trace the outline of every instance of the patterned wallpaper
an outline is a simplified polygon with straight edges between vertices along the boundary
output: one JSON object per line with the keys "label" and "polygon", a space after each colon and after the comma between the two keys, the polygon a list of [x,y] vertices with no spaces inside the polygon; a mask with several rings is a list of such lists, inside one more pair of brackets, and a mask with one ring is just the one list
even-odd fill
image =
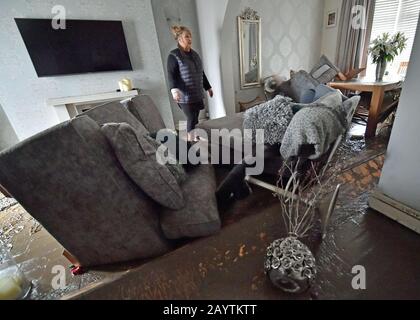
{"label": "patterned wallpaper", "polygon": [[[92,74],[45,78],[37,78],[28,54],[13,19],[15,17],[51,18],[51,8],[57,2],[53,0],[0,0],[0,41],[2,48],[0,52],[0,71],[2,83],[0,87],[0,102],[19,138],[23,139],[56,124],[57,120],[54,109],[46,105],[46,99],[70,96],[114,91],[117,87],[117,81],[124,77],[130,77],[135,85],[154,98],[167,125],[172,125],[173,117],[165,82],[165,78],[156,31],[152,8],[149,0],[63,0],[59,3],[67,7],[68,18],[85,19],[107,19],[122,20],[132,61],[135,71]],[[262,43],[263,77],[277,72],[287,76],[290,69],[309,69],[320,56],[322,33],[323,0],[230,0],[226,14],[229,18],[223,31],[229,33],[229,41],[222,44],[228,50],[229,70],[223,74],[223,86],[233,93],[232,102],[227,104],[225,108],[235,110],[234,101],[247,101],[262,93],[261,89],[240,90],[239,79],[239,59],[236,18],[247,5],[257,10],[262,18]]]}
{"label": "patterned wallpaper", "polygon": [[[263,77],[276,73],[284,76],[288,76],[291,69],[297,70],[301,69],[310,70],[319,58],[321,53],[322,35],[323,30],[322,25],[323,20],[324,4],[324,0],[241,0],[237,15],[239,15],[244,8],[248,6],[257,11],[261,17],[262,21],[262,75]],[[257,90],[253,89],[241,90],[239,78],[239,65],[238,58],[239,54],[236,35],[236,43],[234,53],[235,60],[234,69],[236,97],[236,101],[247,101],[262,93],[261,89]]]}
{"label": "patterned wallpaper", "polygon": [[58,3],[66,7],[68,18],[81,19],[98,19],[122,20],[131,59],[135,70],[131,72],[112,72],[42,78],[38,78],[13,18],[17,17],[36,18],[52,18],[51,9],[58,2],[53,0],[0,0],[0,62],[1,85],[0,90],[0,103],[3,107],[19,138],[23,139],[54,125],[58,122],[54,109],[46,105],[46,99],[109,92],[118,90],[118,81],[125,77],[132,79],[135,86],[141,88],[144,93],[150,94],[158,106],[166,124],[173,126],[172,114],[166,87],[162,85],[165,81],[151,5],[149,0],[63,0]]}

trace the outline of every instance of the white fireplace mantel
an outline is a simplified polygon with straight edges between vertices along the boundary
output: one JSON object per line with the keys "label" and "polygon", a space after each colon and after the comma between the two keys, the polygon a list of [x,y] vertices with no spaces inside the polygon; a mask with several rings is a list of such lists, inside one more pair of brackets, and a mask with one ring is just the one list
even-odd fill
{"label": "white fireplace mantel", "polygon": [[78,114],[82,113],[80,106],[92,105],[107,102],[120,100],[121,101],[137,96],[139,94],[137,90],[133,90],[125,92],[112,92],[89,95],[69,97],[58,98],[48,99],[46,105],[54,107],[58,118],[59,122],[63,122],[69,120]]}

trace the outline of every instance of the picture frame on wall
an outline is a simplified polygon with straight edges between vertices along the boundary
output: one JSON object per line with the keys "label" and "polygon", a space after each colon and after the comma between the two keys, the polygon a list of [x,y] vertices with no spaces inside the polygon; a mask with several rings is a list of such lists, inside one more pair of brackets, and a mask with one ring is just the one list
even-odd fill
{"label": "picture frame on wall", "polygon": [[333,11],[328,12],[327,17],[327,28],[331,28],[336,26],[337,24],[337,10],[333,10]]}

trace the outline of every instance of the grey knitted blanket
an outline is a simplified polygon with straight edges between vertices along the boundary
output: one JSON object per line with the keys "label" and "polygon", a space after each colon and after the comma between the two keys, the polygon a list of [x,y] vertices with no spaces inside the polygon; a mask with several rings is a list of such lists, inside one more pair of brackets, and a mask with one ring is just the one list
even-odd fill
{"label": "grey knitted blanket", "polygon": [[247,129],[252,130],[252,136],[255,143],[255,133],[257,129],[264,129],[264,140],[265,144],[273,145],[280,144],[288,126],[293,117],[292,105],[293,105],[292,99],[279,95],[267,102],[247,110],[244,115],[243,129]]}
{"label": "grey knitted blanket", "polygon": [[346,115],[342,108],[342,99],[340,93],[333,93],[325,98],[321,104],[310,104],[306,107],[302,108],[293,118],[286,131],[283,138],[280,150],[281,154],[284,159],[288,159],[292,157],[298,157],[302,146],[305,145],[314,145],[315,150],[315,154],[309,157],[312,160],[317,159],[328,151],[331,145],[339,136],[345,132],[347,125]]}

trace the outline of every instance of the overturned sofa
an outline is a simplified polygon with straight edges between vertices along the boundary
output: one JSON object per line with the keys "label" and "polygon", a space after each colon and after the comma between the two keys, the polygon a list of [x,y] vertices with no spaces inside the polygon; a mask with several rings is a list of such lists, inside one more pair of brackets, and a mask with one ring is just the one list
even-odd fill
{"label": "overturned sofa", "polygon": [[[175,239],[207,236],[218,232],[221,225],[215,196],[216,184],[214,169],[209,165],[201,165],[186,173],[186,179],[179,187],[182,202],[173,207],[163,205],[154,199],[171,187],[153,178],[153,174],[133,177],[125,169],[128,164],[122,164],[109,138],[104,134],[103,127],[110,123],[127,125],[139,138],[166,127],[150,97],[142,95],[122,104],[118,102],[108,103],[90,110],[82,115],[40,133],[0,153],[0,184],[75,258],[80,265],[89,267],[159,256],[171,250]],[[136,165],[148,165],[158,170],[155,163],[148,163],[153,157],[136,163]],[[138,146],[134,142],[135,153],[145,152],[140,141]],[[139,184],[138,179],[153,186],[146,191]]]}

